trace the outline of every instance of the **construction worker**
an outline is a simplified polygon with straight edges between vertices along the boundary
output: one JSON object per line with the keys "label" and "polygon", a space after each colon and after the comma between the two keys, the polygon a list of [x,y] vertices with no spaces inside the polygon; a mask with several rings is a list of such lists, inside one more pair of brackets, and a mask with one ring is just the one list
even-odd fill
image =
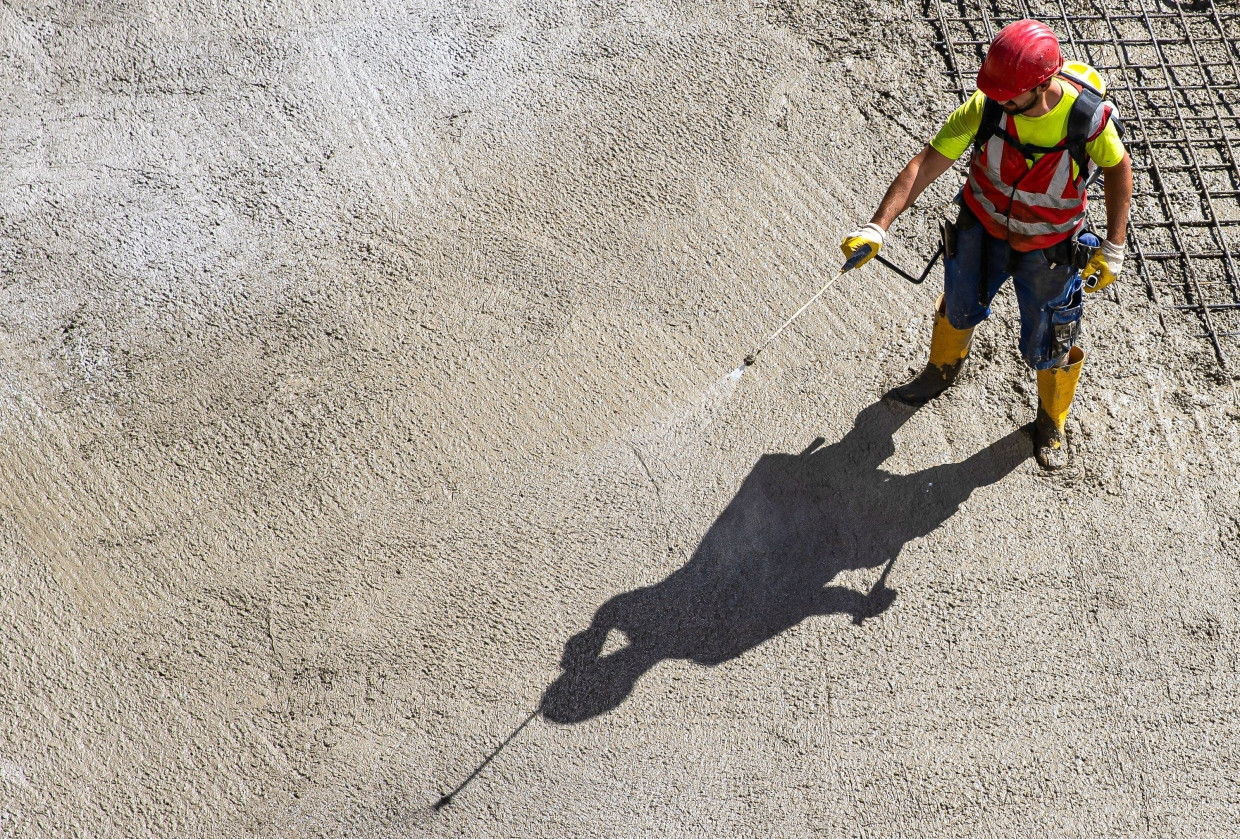
{"label": "construction worker", "polygon": [[[990,301],[1009,277],[1013,279],[1021,317],[1020,349],[1027,363],[1036,371],[1039,398],[1034,437],[1036,458],[1045,469],[1058,469],[1067,463],[1065,423],[1085,355],[1076,344],[1082,312],[1082,293],[1101,290],[1121,273],[1132,185],[1131,164],[1097,73],[1086,65],[1065,63],[1056,36],[1043,22],[1022,19],[1003,28],[992,42],[977,77],[977,92],[952,114],[930,143],[897,174],[868,225],[846,236],[840,246],[846,257],[868,244],[871,258],[882,247],[888,226],[969,148],[973,148],[967,179],[956,200],[960,207],[957,223],[945,225],[945,288],[936,308],[928,365],[914,380],[890,392],[889,398],[919,406],[943,392],[957,377],[967,355],[974,327],[990,315]],[[1107,221],[1105,242],[1085,232],[1086,178],[1098,167],[1102,170]]]}

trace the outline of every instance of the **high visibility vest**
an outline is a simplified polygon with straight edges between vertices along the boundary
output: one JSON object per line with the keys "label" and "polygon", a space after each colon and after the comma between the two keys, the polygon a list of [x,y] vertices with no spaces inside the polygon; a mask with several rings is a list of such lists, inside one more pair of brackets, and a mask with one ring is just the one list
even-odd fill
{"label": "high visibility vest", "polygon": [[[998,130],[972,154],[964,196],[965,202],[991,236],[1007,240],[1013,249],[1024,252],[1050,247],[1072,236],[1084,223],[1087,197],[1085,183],[1091,163],[1073,175],[1073,159],[1066,136],[1056,147],[1033,147],[1020,144],[1014,117],[1002,112],[998,121]],[[1085,142],[1091,141],[1100,136],[1112,114],[1110,102],[1099,101],[1090,116]],[[1029,166],[1033,150],[1044,154]],[[1061,76],[1061,83],[1074,84]]]}

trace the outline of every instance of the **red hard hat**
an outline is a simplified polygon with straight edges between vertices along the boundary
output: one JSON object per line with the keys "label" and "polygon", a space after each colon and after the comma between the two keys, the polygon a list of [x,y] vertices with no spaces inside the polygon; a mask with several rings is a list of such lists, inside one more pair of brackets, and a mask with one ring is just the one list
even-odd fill
{"label": "red hard hat", "polygon": [[994,101],[1005,102],[1036,87],[1054,76],[1061,68],[1064,62],[1056,36],[1046,24],[1030,19],[1023,19],[1005,26],[995,37],[986,55],[977,77],[977,88]]}

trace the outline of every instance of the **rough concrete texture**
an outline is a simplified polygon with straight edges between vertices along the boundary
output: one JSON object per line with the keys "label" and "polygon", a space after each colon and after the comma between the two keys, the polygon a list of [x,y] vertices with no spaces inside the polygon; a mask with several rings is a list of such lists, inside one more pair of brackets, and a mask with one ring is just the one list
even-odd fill
{"label": "rough concrete texture", "polygon": [[[846,276],[735,384],[725,374],[836,269],[838,236],[868,217],[888,180],[953,106],[917,7],[861,2],[300,2],[265,3],[7,3],[0,8],[0,711],[0,837],[1230,836],[1240,830],[1240,548],[1240,425],[1232,391],[1193,325],[1153,302],[1131,276],[1090,299],[1071,468],[1051,478],[1035,466],[1027,433],[1037,395],[1017,355],[1014,298],[1003,295],[957,388],[916,413],[890,410],[878,398],[922,363],[940,274],[916,288],[874,264]],[[951,185],[946,178],[894,229],[888,255],[912,267],[924,261]],[[540,711],[445,809],[431,810],[533,712]]]}

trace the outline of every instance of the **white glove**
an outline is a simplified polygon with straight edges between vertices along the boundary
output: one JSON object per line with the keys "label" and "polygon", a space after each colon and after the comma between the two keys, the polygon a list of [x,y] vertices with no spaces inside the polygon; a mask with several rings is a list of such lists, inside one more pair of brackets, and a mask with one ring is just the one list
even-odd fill
{"label": "white glove", "polygon": [[1118,277],[1122,270],[1125,250],[1123,245],[1115,244],[1108,240],[1104,240],[1101,246],[1096,252],[1082,272],[1083,283],[1086,292],[1090,293],[1100,290],[1108,285]]}

